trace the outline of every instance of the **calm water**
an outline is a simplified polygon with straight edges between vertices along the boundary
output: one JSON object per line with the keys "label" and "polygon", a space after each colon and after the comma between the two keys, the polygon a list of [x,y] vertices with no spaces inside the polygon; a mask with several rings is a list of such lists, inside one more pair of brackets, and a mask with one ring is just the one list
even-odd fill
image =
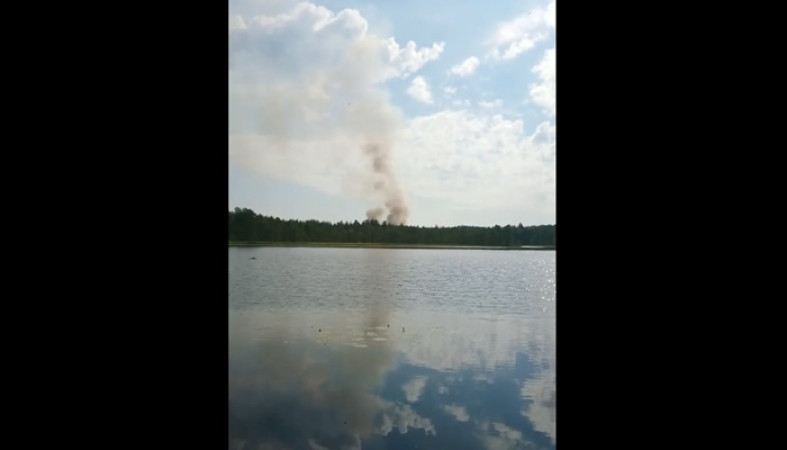
{"label": "calm water", "polygon": [[230,248],[229,253],[229,346],[229,444],[231,449],[554,449],[555,445],[555,251],[288,248]]}

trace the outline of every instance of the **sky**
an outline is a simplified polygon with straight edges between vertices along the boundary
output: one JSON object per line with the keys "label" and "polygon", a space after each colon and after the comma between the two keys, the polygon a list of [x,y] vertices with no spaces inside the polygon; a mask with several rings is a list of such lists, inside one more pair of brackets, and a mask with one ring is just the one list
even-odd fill
{"label": "sky", "polygon": [[373,218],[391,223],[424,226],[555,224],[556,80],[555,1],[533,0],[482,2],[475,0],[434,1],[272,0],[229,0],[229,208],[250,208],[260,214],[288,219],[339,222]]}

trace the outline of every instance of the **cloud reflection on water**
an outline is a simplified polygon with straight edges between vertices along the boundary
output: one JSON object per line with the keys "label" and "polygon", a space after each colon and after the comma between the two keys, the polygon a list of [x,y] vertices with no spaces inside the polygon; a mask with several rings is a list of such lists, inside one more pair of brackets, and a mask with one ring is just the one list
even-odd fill
{"label": "cloud reflection on water", "polygon": [[[552,448],[543,438],[534,445],[532,435],[522,432],[523,423],[530,423],[529,429],[549,437],[554,446],[555,426],[554,341],[550,341],[550,330],[528,325],[518,320],[499,320],[490,328],[491,322],[456,319],[454,323],[461,331],[452,334],[449,326],[444,332],[430,333],[415,317],[385,314],[383,309],[374,309],[364,317],[327,317],[317,324],[296,319],[305,315],[267,317],[263,313],[234,316],[231,327],[230,352],[230,448],[347,449],[371,448],[369,442],[386,438],[390,433],[404,434],[419,430],[406,442],[447,443],[440,433],[456,433],[456,427],[467,427],[465,448]],[[409,325],[411,337],[387,325],[405,320]],[[511,408],[523,422],[509,422]],[[495,395],[515,399],[507,402],[497,401]],[[420,319],[432,317],[427,313],[419,313]],[[430,339],[418,339],[426,333]]]}
{"label": "cloud reflection on water", "polygon": [[305,448],[358,449],[363,438],[376,434],[385,435],[396,429],[401,433],[407,433],[409,429],[423,429],[426,433],[435,434],[434,427],[429,419],[422,417],[408,405],[386,400],[377,395],[386,371],[390,370],[396,361],[396,354],[388,342],[366,339],[367,348],[356,348],[344,344],[320,345],[315,341],[295,341],[290,345],[284,345],[278,340],[264,340],[255,335],[253,326],[234,321],[230,341],[229,392],[229,439],[231,448],[259,448],[265,446],[288,448]]}
{"label": "cloud reflection on water", "polygon": [[[345,263],[355,268],[336,272],[355,278],[333,281],[324,270],[318,283],[300,297],[276,298],[276,308],[261,302],[258,307],[239,294],[238,309],[230,307],[229,442],[232,449],[334,449],[450,448],[470,450],[512,448],[554,449],[555,443],[555,312],[537,313],[535,308],[519,309],[516,297],[495,300],[508,308],[455,309],[449,301],[398,304],[400,294],[413,296],[406,277],[385,276],[388,269],[407,267],[402,261],[391,264],[373,252],[342,252]],[[286,260],[273,259],[261,274],[257,294],[276,295],[273,287],[287,278],[273,277],[276,266]],[[422,253],[382,252],[389,258],[419,258]]]}

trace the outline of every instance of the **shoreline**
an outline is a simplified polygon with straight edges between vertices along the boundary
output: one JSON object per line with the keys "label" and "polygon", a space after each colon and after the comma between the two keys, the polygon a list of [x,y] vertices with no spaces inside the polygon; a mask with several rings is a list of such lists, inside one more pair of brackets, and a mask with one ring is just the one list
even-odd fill
{"label": "shoreline", "polygon": [[229,242],[229,247],[312,247],[335,248],[370,248],[393,249],[436,249],[479,250],[556,250],[556,246],[500,246],[433,244],[404,244],[382,243],[331,243],[303,242]]}

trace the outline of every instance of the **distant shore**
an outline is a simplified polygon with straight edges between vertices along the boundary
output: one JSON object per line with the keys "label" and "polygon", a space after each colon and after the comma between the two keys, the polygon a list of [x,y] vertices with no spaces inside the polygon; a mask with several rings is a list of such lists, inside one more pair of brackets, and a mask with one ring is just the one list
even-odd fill
{"label": "distant shore", "polygon": [[496,246],[462,245],[418,244],[367,243],[330,243],[302,242],[235,242],[229,241],[229,247],[317,247],[340,248],[375,248],[398,249],[457,249],[480,250],[556,250],[556,246]]}

